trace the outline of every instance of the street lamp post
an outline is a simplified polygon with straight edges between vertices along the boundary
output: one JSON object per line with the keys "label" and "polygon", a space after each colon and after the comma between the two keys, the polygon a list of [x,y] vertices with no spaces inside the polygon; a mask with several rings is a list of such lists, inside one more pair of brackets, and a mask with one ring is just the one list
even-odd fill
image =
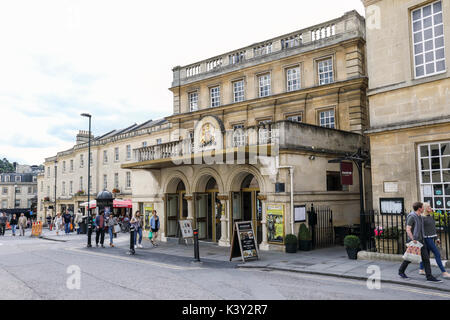
{"label": "street lamp post", "polygon": [[57,205],[57,160],[54,161],[55,167],[55,178],[54,195],[54,211],[56,217]]}
{"label": "street lamp post", "polygon": [[16,204],[17,192],[17,184],[15,184],[14,187],[14,206],[13,204],[14,209],[16,208]]}
{"label": "street lamp post", "polygon": [[87,231],[88,235],[88,239],[87,246],[88,248],[92,247],[91,241],[92,229],[92,221],[90,212],[90,195],[91,189],[90,191],[91,183],[91,177],[90,173],[91,157],[91,120],[92,116],[91,115],[87,113],[82,113],[81,116],[89,118],[89,124],[88,151],[88,229]]}

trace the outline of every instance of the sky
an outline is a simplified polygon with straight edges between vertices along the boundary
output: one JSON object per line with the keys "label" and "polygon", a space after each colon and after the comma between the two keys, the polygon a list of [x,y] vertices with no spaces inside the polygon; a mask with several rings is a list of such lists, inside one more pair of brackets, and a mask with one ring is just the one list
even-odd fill
{"label": "sky", "polygon": [[364,8],[360,0],[276,0],[250,0],[231,2],[208,0],[171,1],[109,0],[18,0],[10,1],[0,0],[0,157],[23,164],[42,164],[45,158],[71,148],[75,143],[75,136],[79,130],[88,130],[88,120],[79,115],[84,112],[92,113],[92,130],[95,137],[110,131],[172,114],[172,93],[168,90],[172,81],[172,67],[185,65],[339,17],[349,10],[356,10],[364,17]]}

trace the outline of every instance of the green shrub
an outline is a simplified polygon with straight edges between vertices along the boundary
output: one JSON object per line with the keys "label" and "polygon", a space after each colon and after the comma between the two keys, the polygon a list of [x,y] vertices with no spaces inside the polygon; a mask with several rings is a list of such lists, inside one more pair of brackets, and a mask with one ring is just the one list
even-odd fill
{"label": "green shrub", "polygon": [[344,239],[344,246],[348,248],[351,248],[356,249],[360,248],[360,241],[359,237],[358,237],[354,235],[347,235]]}
{"label": "green shrub", "polygon": [[305,224],[301,224],[299,229],[298,238],[300,240],[305,241],[312,240],[311,232],[310,231]]}
{"label": "green shrub", "polygon": [[399,239],[401,234],[401,230],[398,229],[400,228],[394,227],[390,228],[386,228],[381,235],[380,239]]}
{"label": "green shrub", "polygon": [[288,234],[287,236],[286,234],[285,240],[285,244],[297,244],[297,240],[298,241],[296,236],[292,234]]}

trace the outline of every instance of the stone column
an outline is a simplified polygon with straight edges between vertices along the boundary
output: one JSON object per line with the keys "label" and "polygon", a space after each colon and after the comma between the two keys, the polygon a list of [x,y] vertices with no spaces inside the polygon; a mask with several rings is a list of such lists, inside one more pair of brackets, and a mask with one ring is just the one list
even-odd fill
{"label": "stone column", "polygon": [[259,196],[258,194],[258,200],[260,200],[262,205],[262,219],[261,223],[262,231],[262,241],[258,248],[261,250],[265,250],[265,251],[269,250],[268,238],[267,227],[267,223],[266,206],[267,196],[265,195],[260,194]]}
{"label": "stone column", "polygon": [[220,200],[221,206],[221,237],[219,241],[219,246],[229,247],[230,246],[230,242],[228,238],[229,214],[229,207],[228,202],[229,204],[229,198],[227,194],[220,194],[216,197]]}
{"label": "stone column", "polygon": [[187,200],[188,206],[188,220],[191,220],[191,226],[194,219],[194,202],[193,204],[194,199],[193,195],[186,195],[185,194],[184,199]]}

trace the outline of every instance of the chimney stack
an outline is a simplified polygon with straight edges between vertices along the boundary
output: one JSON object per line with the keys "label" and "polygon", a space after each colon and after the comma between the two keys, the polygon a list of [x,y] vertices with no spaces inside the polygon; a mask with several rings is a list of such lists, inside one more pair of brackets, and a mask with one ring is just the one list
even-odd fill
{"label": "chimney stack", "polygon": [[[79,130],[79,132],[76,137],[76,144],[88,143],[89,141],[89,131],[81,130]],[[91,132],[91,141],[94,138]]]}

